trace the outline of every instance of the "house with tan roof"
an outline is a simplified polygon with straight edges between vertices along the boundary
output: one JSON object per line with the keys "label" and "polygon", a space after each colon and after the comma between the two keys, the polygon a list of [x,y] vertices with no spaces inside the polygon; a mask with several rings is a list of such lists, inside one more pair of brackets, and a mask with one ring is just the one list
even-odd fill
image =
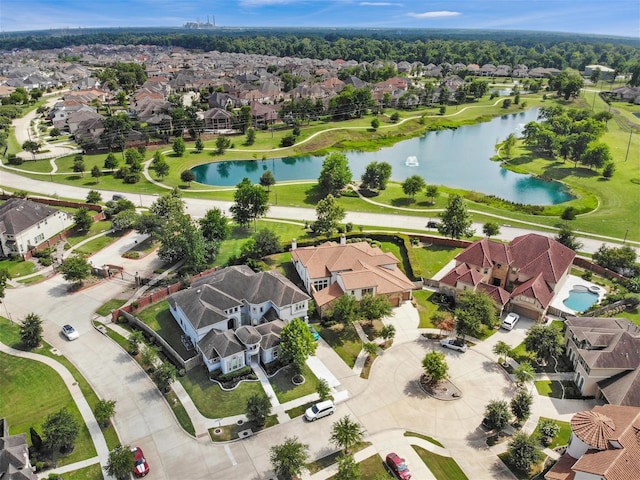
{"label": "house with tan roof", "polygon": [[224,268],[194,281],[188,289],[177,292],[168,298],[171,313],[183,332],[185,343],[193,345],[209,371],[220,370],[225,373],[240,369],[256,361],[269,363],[278,357],[280,333],[285,324],[294,318],[307,319],[308,302],[310,297],[280,273],[275,271],[255,272],[245,265]]}
{"label": "house with tan roof", "polygon": [[337,299],[344,294],[353,295],[358,301],[365,295],[386,296],[394,308],[403,302],[412,298],[412,290],[416,287],[398,266],[399,261],[393,254],[383,252],[379,247],[373,247],[366,241],[348,243],[343,235],[340,242],[326,242],[318,246],[304,247],[298,248],[295,239],[292,243],[291,253],[293,263],[308,293],[313,297],[321,316],[325,316]]}
{"label": "house with tan roof", "polygon": [[640,407],[604,405],[595,407],[590,411],[579,412],[573,416],[570,423],[572,432],[567,451],[544,476],[546,480],[628,480],[640,478]]}
{"label": "house with tan roof", "polygon": [[500,309],[506,308],[527,317],[539,320],[543,318],[555,294],[560,288],[568,275],[575,256],[575,252],[551,238],[536,234],[528,234],[516,238],[508,244],[504,244],[484,238],[473,243],[455,258],[456,266],[440,279],[439,288],[441,293],[455,297],[460,290],[483,290],[490,294]]}
{"label": "house with tan roof", "polygon": [[584,396],[592,396],[605,399],[609,404],[632,406],[640,406],[640,328],[628,320],[620,318],[569,317],[565,322],[566,326],[564,340],[567,356],[573,364],[575,372],[575,382]]}

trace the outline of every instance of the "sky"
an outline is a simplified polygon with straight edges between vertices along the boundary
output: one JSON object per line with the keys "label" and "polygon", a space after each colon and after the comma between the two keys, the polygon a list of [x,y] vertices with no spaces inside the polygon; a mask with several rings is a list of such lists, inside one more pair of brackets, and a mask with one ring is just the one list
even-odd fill
{"label": "sky", "polygon": [[413,0],[0,0],[0,32],[70,28],[119,27],[179,27],[188,22],[210,22],[222,27],[255,26],[278,27],[354,27],[377,28],[447,28],[548,31],[625,36],[640,39],[640,0],[454,0],[427,1]]}

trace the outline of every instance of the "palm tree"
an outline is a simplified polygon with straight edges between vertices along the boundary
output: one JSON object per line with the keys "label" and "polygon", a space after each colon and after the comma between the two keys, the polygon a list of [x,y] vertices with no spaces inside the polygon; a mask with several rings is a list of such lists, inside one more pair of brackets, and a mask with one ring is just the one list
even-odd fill
{"label": "palm tree", "polygon": [[270,452],[270,461],[275,471],[279,478],[290,479],[295,476],[299,476],[306,467],[309,446],[298,441],[298,437],[286,437],[283,444],[271,447]]}
{"label": "palm tree", "polygon": [[131,333],[128,338],[128,348],[129,352],[133,355],[137,355],[139,351],[139,345],[144,342],[144,336],[141,331],[137,330]]}
{"label": "palm tree", "polygon": [[364,436],[365,432],[364,428],[358,423],[351,420],[348,416],[344,416],[333,424],[331,432],[330,441],[338,447],[344,450],[347,454],[351,448],[361,442]]}
{"label": "palm tree", "polygon": [[134,468],[134,454],[128,445],[117,445],[114,449],[110,451],[107,464],[104,468],[107,474],[118,479],[125,479],[130,477],[130,473]]}
{"label": "palm tree", "polygon": [[494,346],[492,350],[494,354],[499,355],[503,361],[506,361],[506,358],[511,356],[512,352],[511,348],[506,342],[502,341],[498,341]]}

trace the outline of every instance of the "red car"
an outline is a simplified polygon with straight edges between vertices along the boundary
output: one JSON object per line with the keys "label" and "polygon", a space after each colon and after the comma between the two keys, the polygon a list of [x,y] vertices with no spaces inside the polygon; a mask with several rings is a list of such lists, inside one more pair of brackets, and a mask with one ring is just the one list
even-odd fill
{"label": "red car", "polygon": [[411,479],[411,474],[409,469],[406,464],[404,459],[400,457],[395,453],[391,452],[386,457],[385,463],[387,467],[398,479],[403,480],[407,480]]}
{"label": "red car", "polygon": [[136,477],[142,477],[146,476],[149,472],[149,466],[144,456],[143,450],[139,447],[135,447],[130,450],[134,453],[134,467],[133,471]]}

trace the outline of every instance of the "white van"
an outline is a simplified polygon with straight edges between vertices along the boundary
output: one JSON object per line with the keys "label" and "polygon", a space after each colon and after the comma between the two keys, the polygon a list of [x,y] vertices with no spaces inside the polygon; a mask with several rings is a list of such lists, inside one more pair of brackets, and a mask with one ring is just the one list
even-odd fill
{"label": "white van", "polygon": [[512,330],[515,326],[519,319],[520,318],[518,314],[513,313],[509,313],[502,322],[501,327],[507,330]]}
{"label": "white van", "polygon": [[317,403],[305,411],[305,418],[309,421],[314,421],[318,419],[326,416],[331,415],[335,412],[335,407],[333,401],[328,400]]}

